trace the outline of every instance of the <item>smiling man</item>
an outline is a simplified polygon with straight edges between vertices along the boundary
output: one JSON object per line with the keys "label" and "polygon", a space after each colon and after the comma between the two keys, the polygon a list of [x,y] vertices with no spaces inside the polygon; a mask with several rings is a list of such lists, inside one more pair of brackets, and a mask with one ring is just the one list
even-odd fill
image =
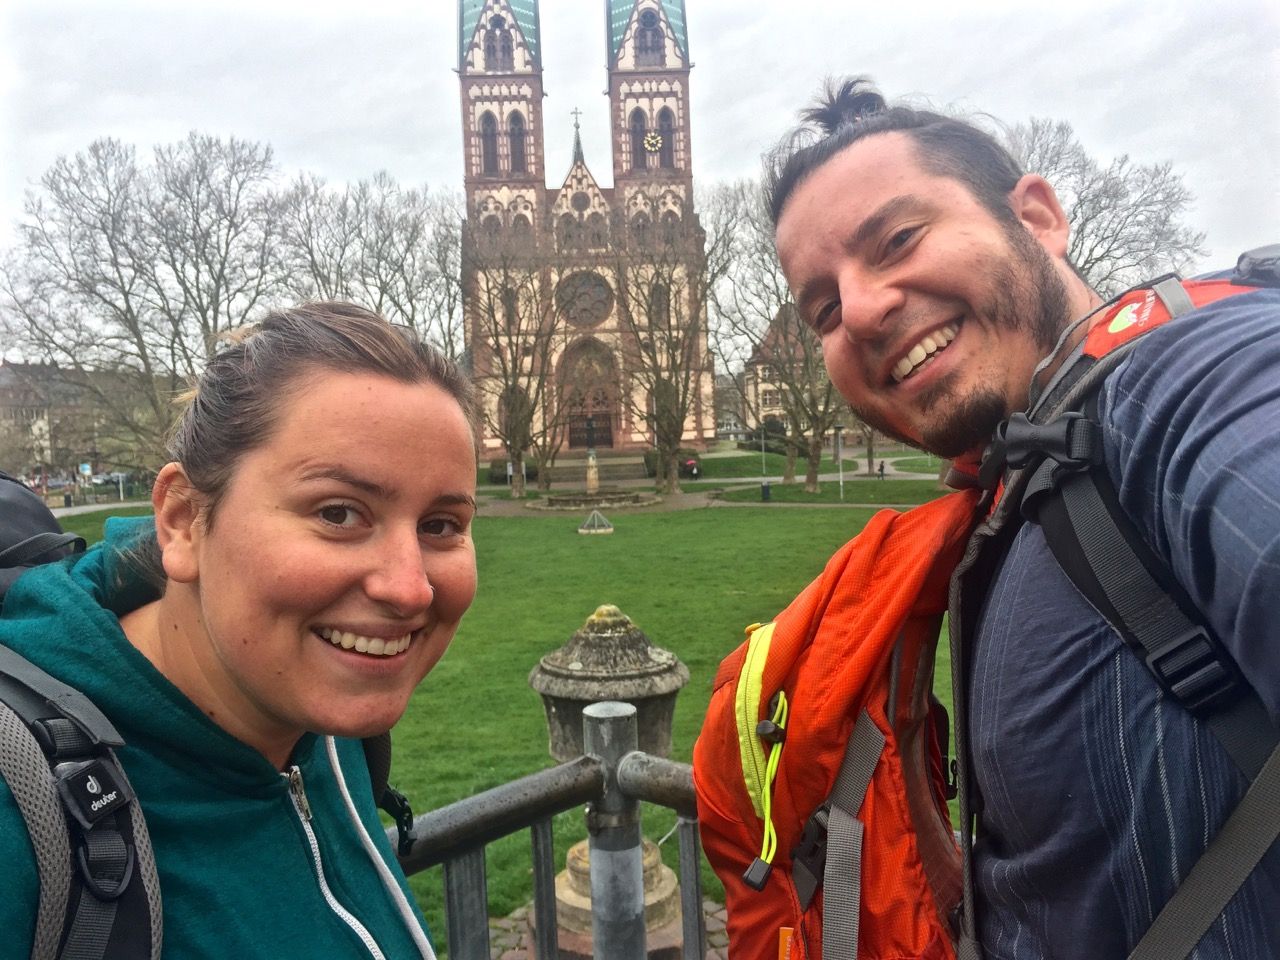
{"label": "smiling man", "polygon": [[[1070,225],[1050,182],[1023,170],[991,136],[962,120],[887,102],[861,79],[834,87],[773,159],[768,194],[780,261],[803,317],[820,339],[830,378],[863,420],[893,437],[974,468],[1001,422],[1027,409],[1077,345],[1099,332],[1124,331],[1134,315],[1105,304],[1066,260]],[[1138,944],[1244,796],[1256,770],[1243,770],[1204,710],[1194,715],[1155,676],[1065,575],[1037,523],[1025,523],[985,569],[978,615],[961,646],[957,701],[969,703],[957,734],[970,765],[965,778],[975,840],[970,866],[975,908],[960,925],[960,956],[1007,960],[1124,958]],[[1141,337],[1096,391],[1097,472],[1108,474],[1120,509],[1172,581],[1166,589],[1186,606],[1257,709],[1254,731],[1268,757],[1280,714],[1280,441],[1280,294],[1274,261],[1236,285],[1173,285],[1169,321]],[[1280,957],[1280,851],[1271,832],[1264,854],[1222,911],[1213,911],[1195,957]]]}

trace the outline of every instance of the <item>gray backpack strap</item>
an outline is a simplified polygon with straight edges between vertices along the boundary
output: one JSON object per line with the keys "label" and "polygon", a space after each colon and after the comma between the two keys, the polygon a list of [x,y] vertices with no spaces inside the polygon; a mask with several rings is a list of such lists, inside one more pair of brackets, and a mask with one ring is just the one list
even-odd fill
{"label": "gray backpack strap", "polygon": [[1273,751],[1241,801],[1161,911],[1152,925],[1130,954],[1128,960],[1171,960],[1189,957],[1201,939],[1280,834],[1280,750]]}
{"label": "gray backpack strap", "polygon": [[861,859],[864,828],[858,817],[874,772],[885,747],[885,737],[865,710],[860,713],[846,747],[845,756],[829,797],[827,852],[823,881],[823,957],[832,958],[857,958],[861,899]]}
{"label": "gray backpack strap", "polygon": [[40,886],[32,953],[33,960],[54,960],[61,937],[71,886],[71,849],[62,807],[49,771],[47,759],[23,720],[4,703],[0,701],[0,774],[7,783],[26,825],[35,857]]}
{"label": "gray backpack strap", "polygon": [[33,960],[160,960],[162,937],[162,915],[158,876],[143,813],[112,747],[124,745],[113,725],[85,695],[52,677],[13,650],[0,645],[0,774],[5,778],[30,834],[40,885],[33,937]]}

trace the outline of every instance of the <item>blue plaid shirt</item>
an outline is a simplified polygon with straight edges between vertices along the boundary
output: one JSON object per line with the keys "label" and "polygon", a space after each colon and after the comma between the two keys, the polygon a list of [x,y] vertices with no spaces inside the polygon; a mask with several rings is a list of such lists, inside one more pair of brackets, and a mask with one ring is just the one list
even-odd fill
{"label": "blue plaid shirt", "polygon": [[[975,860],[980,934],[989,960],[1104,960],[1126,957],[1235,806],[1247,785],[1209,730],[1164,696],[1146,668],[1070,583],[1055,562],[1038,527],[1028,524],[1020,530],[989,591],[976,636],[969,687],[974,775],[984,803]],[[1107,465],[1123,505],[1252,682],[1275,721],[1280,714],[1280,289],[1240,294],[1192,312],[1147,335],[1105,383],[1101,403]],[[1280,958],[1280,850],[1276,845],[1192,954],[1201,960]]]}

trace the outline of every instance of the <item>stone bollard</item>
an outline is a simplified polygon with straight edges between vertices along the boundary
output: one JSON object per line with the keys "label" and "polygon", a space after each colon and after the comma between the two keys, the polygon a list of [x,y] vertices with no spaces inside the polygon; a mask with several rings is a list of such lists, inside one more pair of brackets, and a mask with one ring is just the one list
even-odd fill
{"label": "stone bollard", "polygon": [[582,710],[591,703],[610,700],[631,703],[636,707],[640,750],[664,758],[670,754],[675,696],[689,680],[689,670],[669,651],[653,646],[646,635],[616,606],[606,604],[599,607],[562,647],[543,656],[530,675],[529,684],[542,696],[550,734],[550,754],[561,762],[583,755]]}
{"label": "stone bollard", "polygon": [[[635,749],[663,758],[670,754],[675,696],[689,680],[688,669],[670,652],[657,647],[615,606],[602,604],[564,646],[544,656],[530,674],[530,685],[542,696],[549,726],[551,755],[562,762],[589,753],[603,757],[615,772],[618,759]],[[566,867],[555,879],[560,960],[590,960],[603,932],[611,948],[610,960],[677,960],[681,955],[683,932],[678,880],[661,861],[656,844],[639,836],[638,803],[622,794],[611,772],[603,798],[587,810],[589,838],[569,849]],[[599,856],[610,862],[612,876],[626,878],[625,889],[598,886],[603,871],[590,871],[590,861]],[[589,731],[584,744],[584,720]]]}

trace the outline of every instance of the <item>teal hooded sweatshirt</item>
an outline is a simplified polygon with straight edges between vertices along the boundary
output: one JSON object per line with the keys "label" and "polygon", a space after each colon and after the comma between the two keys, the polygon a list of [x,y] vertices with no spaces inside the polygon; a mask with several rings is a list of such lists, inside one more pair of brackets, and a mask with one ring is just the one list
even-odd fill
{"label": "teal hooded sweatshirt", "polygon": [[[167,960],[249,958],[434,958],[421,917],[379,821],[360,742],[307,734],[299,741],[286,774],[213,723],[125,639],[117,618],[158,596],[120,560],[119,548],[153,529],[149,520],[108,520],[106,541],[79,557],[24,573],[6,596],[0,620],[0,641],[94,700],[127,742],[117,753],[144,810],[157,864],[163,908],[163,955]],[[30,956],[39,880],[27,831],[6,784],[0,778],[0,960],[25,960]]]}

